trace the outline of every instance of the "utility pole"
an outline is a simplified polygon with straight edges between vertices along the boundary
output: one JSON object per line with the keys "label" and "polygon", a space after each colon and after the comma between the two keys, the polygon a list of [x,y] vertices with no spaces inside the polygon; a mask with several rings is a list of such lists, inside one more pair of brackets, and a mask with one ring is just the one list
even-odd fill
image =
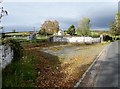
{"label": "utility pole", "polygon": [[36,28],[34,26],[33,29],[34,33],[36,33]]}

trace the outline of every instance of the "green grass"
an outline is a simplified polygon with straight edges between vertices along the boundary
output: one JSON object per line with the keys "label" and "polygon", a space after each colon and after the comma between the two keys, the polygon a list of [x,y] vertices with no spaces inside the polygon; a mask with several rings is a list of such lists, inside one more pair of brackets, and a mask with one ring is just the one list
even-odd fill
{"label": "green grass", "polygon": [[37,73],[34,68],[35,64],[34,66],[35,62],[38,62],[34,59],[36,59],[34,56],[28,53],[25,53],[22,59],[15,61],[10,64],[4,69],[2,73],[3,73],[2,76],[3,77],[2,80],[3,80],[2,82],[2,86],[5,87],[33,87],[34,85],[37,74]]}
{"label": "green grass", "polygon": [[36,38],[40,40],[47,39],[46,36],[36,36]]}

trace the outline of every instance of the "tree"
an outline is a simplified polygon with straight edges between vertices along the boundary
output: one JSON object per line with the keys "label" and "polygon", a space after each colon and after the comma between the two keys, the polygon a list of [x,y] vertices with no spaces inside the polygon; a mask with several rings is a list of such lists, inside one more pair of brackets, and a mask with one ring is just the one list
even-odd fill
{"label": "tree", "polygon": [[78,30],[77,28],[78,32],[80,32],[82,36],[89,36],[90,34],[90,19],[88,18],[83,18],[82,20],[78,22]]}
{"label": "tree", "polygon": [[120,35],[120,12],[116,14],[115,21],[111,22],[109,25],[110,29],[110,33],[114,36]]}
{"label": "tree", "polygon": [[15,33],[16,31],[14,28],[12,32]]}
{"label": "tree", "polygon": [[46,29],[41,29],[39,32],[39,34],[44,35],[46,35],[47,34],[45,30]]}
{"label": "tree", "polygon": [[68,34],[73,35],[75,34],[75,27],[76,26],[72,25],[68,28],[67,32]]}
{"label": "tree", "polygon": [[117,31],[119,34],[120,36],[120,13],[119,11],[116,15],[116,19],[115,17],[116,21],[116,27]]}
{"label": "tree", "polygon": [[115,36],[118,34],[117,31],[116,27],[116,23],[115,22],[111,22],[109,25],[110,29],[110,33]]}
{"label": "tree", "polygon": [[56,21],[52,21],[48,20],[44,22],[41,27],[40,33],[45,34],[53,34],[58,32],[59,30],[59,25],[58,21],[54,20]]}

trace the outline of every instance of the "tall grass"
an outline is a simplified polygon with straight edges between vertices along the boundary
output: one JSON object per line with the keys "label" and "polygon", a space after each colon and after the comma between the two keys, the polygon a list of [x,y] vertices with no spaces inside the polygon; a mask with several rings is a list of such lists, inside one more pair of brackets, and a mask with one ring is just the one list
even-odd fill
{"label": "tall grass", "polygon": [[2,72],[3,73],[2,76],[2,86],[5,87],[34,87],[35,80],[37,76],[37,73],[34,68],[35,65],[34,65],[36,61],[35,59],[36,59],[34,56],[29,53],[25,51],[23,56],[20,60],[16,61],[14,61],[5,68]]}

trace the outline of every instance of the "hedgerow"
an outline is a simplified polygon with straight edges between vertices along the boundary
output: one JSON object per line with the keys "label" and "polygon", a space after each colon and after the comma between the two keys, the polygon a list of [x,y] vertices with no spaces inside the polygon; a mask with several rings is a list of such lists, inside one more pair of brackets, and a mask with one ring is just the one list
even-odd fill
{"label": "hedgerow", "polygon": [[13,51],[13,56],[14,54],[13,58],[13,61],[17,60],[21,58],[23,54],[23,48],[20,43],[20,42],[15,39],[9,39],[7,38],[2,40],[2,45],[9,45]]}

